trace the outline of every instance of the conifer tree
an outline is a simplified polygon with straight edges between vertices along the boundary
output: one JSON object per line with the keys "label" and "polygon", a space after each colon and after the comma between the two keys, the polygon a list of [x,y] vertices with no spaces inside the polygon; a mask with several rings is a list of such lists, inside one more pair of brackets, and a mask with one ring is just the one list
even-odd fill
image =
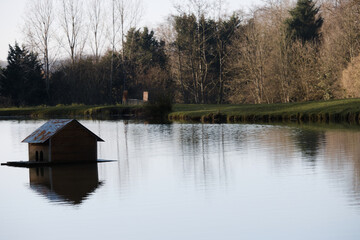
{"label": "conifer tree", "polygon": [[46,98],[45,83],[40,63],[36,54],[29,51],[15,43],[15,46],[9,46],[9,50],[7,59],[8,63],[7,67],[4,72],[4,76],[1,82],[1,94],[11,100],[13,104],[18,106],[23,105],[37,105],[45,102]]}
{"label": "conifer tree", "polygon": [[303,43],[310,41],[316,41],[316,42],[320,41],[320,30],[323,23],[323,19],[319,13],[320,8],[315,6],[315,3],[311,0],[298,0],[296,7],[290,10],[290,18],[287,19],[285,23],[287,28],[287,35],[290,39],[295,40],[299,40]]}

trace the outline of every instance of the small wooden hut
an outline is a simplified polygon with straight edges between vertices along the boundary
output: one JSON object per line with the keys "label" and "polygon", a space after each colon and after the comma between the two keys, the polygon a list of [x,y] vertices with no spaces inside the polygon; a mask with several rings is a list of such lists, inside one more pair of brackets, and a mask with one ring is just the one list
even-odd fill
{"label": "small wooden hut", "polygon": [[22,141],[29,144],[29,162],[36,162],[63,163],[72,162],[97,162],[97,141],[104,141],[85,127],[76,120],[59,119],[57,120],[51,120],[43,125]]}

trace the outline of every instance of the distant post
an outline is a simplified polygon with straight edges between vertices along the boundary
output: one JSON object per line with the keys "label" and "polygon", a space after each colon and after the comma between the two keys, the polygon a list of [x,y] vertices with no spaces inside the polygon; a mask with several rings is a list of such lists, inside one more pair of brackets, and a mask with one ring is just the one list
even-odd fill
{"label": "distant post", "polygon": [[128,98],[128,92],[129,91],[125,90],[123,92],[122,102],[123,104],[127,104]]}
{"label": "distant post", "polygon": [[144,104],[146,102],[148,102],[148,91],[144,91],[143,94],[143,100]]}

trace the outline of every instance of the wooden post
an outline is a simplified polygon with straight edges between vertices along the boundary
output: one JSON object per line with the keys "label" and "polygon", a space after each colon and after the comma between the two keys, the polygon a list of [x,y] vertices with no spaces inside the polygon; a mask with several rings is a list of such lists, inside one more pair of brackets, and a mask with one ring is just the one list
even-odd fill
{"label": "wooden post", "polygon": [[143,100],[144,104],[146,102],[148,102],[148,91],[144,91],[143,94]]}
{"label": "wooden post", "polygon": [[123,104],[127,104],[128,98],[128,92],[129,91],[125,90],[123,92],[122,102]]}

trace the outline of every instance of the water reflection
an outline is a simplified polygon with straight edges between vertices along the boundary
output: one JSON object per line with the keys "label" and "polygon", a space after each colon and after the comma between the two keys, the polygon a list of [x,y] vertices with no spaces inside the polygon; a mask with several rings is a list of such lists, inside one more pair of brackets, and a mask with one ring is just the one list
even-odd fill
{"label": "water reflection", "polygon": [[181,162],[176,159],[175,163],[182,172],[183,180],[190,181],[197,187],[205,190],[218,186],[226,186],[235,178],[233,168],[239,172],[238,164],[249,164],[249,158],[253,162],[257,161],[257,168],[261,171],[262,164],[272,163],[275,171],[280,173],[289,171],[303,162],[305,167],[310,170],[309,174],[313,174],[323,170],[315,169],[319,163],[322,169],[328,169],[327,173],[331,179],[335,179],[342,189],[347,187],[351,202],[360,204],[360,131],[342,131],[318,129],[280,126],[238,125],[214,125],[184,124],[173,128],[173,134],[177,136],[175,149],[180,150]]}
{"label": "water reflection", "polygon": [[319,148],[320,148],[320,144],[324,141],[325,137],[324,133],[321,131],[317,131],[305,129],[296,129],[294,132],[294,141],[297,145],[303,156],[307,161],[315,163]]}
{"label": "water reflection", "polygon": [[[39,168],[30,170],[30,189],[23,183],[28,183],[27,169],[0,167],[0,189],[4,197],[0,198],[1,226],[0,239],[25,239],[41,222],[44,239],[57,231],[59,240],[73,237],[94,239],[210,239],[360,239],[359,223],[360,215],[360,129],[340,130],[310,126],[286,126],[222,124],[187,124],[155,125],[118,121],[87,121],[89,129],[108,140],[99,146],[99,159],[118,159],[115,163],[99,164],[98,169],[87,170],[83,169]],[[27,156],[27,147],[20,144],[24,129],[31,131],[38,122],[0,125],[0,132],[4,133],[1,161],[23,159]],[[42,197],[56,204],[40,201],[32,189]],[[64,209],[58,202],[77,206]],[[11,134],[10,129],[20,129],[18,134]],[[17,231],[20,224],[25,231]],[[70,231],[58,231],[60,227]],[[101,186],[99,179],[105,183]]]}
{"label": "water reflection", "polygon": [[337,184],[345,182],[347,183],[348,194],[352,199],[353,204],[360,205],[360,147],[359,149],[360,141],[360,132],[344,131],[330,131],[325,134],[326,140],[326,145],[324,149],[324,154],[326,161],[325,166]]}
{"label": "water reflection", "polygon": [[[175,161],[176,165],[182,164],[179,166],[182,171],[186,181],[190,179],[201,189],[208,189],[215,185],[226,186],[229,180],[228,177],[229,165],[227,162],[226,151],[227,153],[226,145],[229,145],[225,136],[229,136],[229,132],[226,132],[227,128],[222,125],[205,125],[191,124],[185,124],[176,129],[176,135],[178,135],[178,141],[180,153],[182,161],[181,162]],[[241,142],[234,141],[233,144],[241,144]]]}
{"label": "water reflection", "polygon": [[67,203],[75,205],[79,205],[93,193],[98,187],[102,185],[98,178],[98,169],[97,164],[81,164],[83,165],[56,166],[52,167],[30,168],[29,170],[30,184],[30,188],[53,202]]}

